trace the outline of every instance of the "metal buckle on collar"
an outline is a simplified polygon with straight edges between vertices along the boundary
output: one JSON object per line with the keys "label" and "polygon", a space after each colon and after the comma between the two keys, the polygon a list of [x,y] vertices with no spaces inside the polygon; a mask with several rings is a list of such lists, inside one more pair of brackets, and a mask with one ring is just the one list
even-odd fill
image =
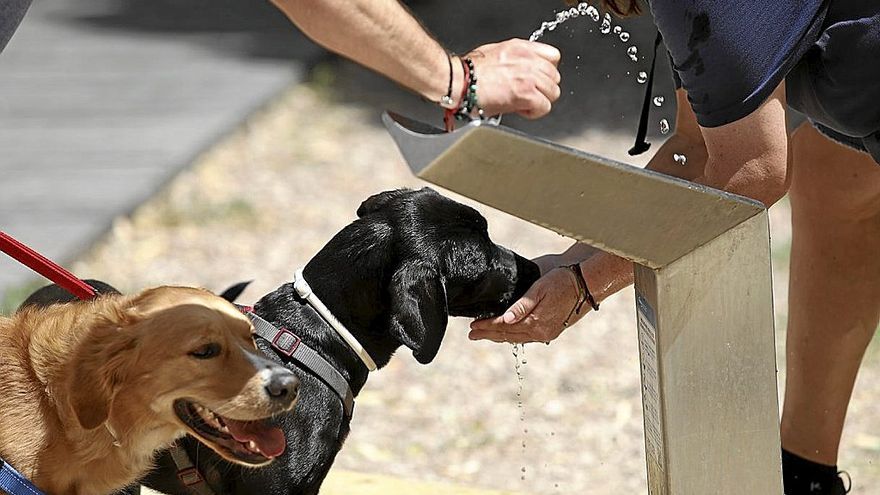
{"label": "metal buckle on collar", "polygon": [[204,480],[197,468],[193,467],[189,467],[178,471],[177,475],[179,479],[184,485],[184,486],[189,487],[203,482]]}
{"label": "metal buckle on collar", "polygon": [[280,328],[273,340],[272,345],[280,352],[289,357],[293,354],[301,343],[301,339],[293,333],[285,328]]}

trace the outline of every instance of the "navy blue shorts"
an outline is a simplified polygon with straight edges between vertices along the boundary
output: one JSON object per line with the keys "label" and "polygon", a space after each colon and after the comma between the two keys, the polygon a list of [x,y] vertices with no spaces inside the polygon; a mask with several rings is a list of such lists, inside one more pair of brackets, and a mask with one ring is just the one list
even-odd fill
{"label": "navy blue shorts", "polygon": [[25,14],[32,0],[0,0],[0,51],[1,53],[12,36]]}
{"label": "navy blue shorts", "polygon": [[685,88],[698,121],[703,127],[715,127],[741,119],[759,107],[779,84],[785,80],[788,104],[793,108],[805,114],[821,132],[839,142],[870,153],[880,164],[880,0],[775,0],[770,2],[738,0],[652,0],[651,9],[671,57],[678,85]]}

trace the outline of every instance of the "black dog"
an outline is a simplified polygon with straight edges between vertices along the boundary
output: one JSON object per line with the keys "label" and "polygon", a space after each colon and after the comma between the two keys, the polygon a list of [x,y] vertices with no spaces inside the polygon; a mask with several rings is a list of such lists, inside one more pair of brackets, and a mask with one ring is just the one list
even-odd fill
{"label": "black dog", "polygon": [[[418,191],[400,190],[381,193],[368,198],[357,211],[358,219],[341,231],[305,266],[304,275],[314,292],[352,333],[381,368],[401,345],[408,347],[420,363],[430,363],[439,350],[449,315],[479,318],[500,315],[540,276],[537,265],[490,241],[485,219],[476,211],[426,188]],[[349,420],[339,397],[326,383],[281,355],[264,339],[257,339],[259,348],[295,371],[301,379],[300,400],[294,412],[278,419],[287,436],[287,450],[269,467],[252,470],[230,465],[189,438],[182,441],[184,447],[216,494],[317,494],[349,431]],[[291,282],[263,297],[254,307],[254,313],[276,326],[290,329],[341,373],[356,396],[367,380],[368,370],[354,352],[296,292]],[[158,466],[143,483],[164,493],[186,495],[192,494],[179,480],[174,463],[168,455],[163,455]]]}

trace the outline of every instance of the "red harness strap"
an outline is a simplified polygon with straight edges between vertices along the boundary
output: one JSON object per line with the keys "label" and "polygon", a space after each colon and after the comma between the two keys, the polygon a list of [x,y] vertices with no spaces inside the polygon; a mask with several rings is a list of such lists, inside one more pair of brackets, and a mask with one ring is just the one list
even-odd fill
{"label": "red harness strap", "polygon": [[51,281],[57,284],[78,298],[85,300],[94,298],[97,294],[93,288],[62,267],[0,230],[0,250]]}

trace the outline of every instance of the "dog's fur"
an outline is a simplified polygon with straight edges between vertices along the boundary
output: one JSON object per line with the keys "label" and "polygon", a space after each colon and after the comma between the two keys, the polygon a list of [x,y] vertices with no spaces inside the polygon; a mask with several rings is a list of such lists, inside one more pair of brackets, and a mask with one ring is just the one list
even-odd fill
{"label": "dog's fur", "polygon": [[[129,297],[111,293],[87,302],[50,304],[58,288],[40,291],[10,317],[0,317],[0,456],[45,492],[55,495],[108,495],[135,481],[153,466],[155,454],[186,433],[199,434],[177,413],[179,406],[194,403],[240,421],[260,420],[292,408],[299,382],[289,371],[265,359],[254,347],[251,322],[228,302],[204,290],[178,287],[159,287]],[[243,461],[215,438],[202,438],[229,460]],[[286,398],[269,392],[266,387],[285,385]],[[247,463],[259,464],[247,455]]]}
{"label": "dog's fur", "polygon": [[[305,266],[304,275],[315,293],[366,348],[380,368],[386,364],[401,344],[411,349],[419,363],[430,363],[438,352],[449,316],[486,317],[500,314],[540,276],[537,265],[490,241],[485,220],[478,212],[425,188],[419,191],[401,190],[382,193],[365,200],[357,212],[359,219],[342,230]],[[217,493],[314,495],[319,489],[350,429],[338,396],[320,380],[291,361],[281,359],[269,345],[260,339],[257,344],[268,356],[296,371],[302,382],[301,400],[295,411],[278,419],[287,436],[288,449],[273,465],[255,470],[232,467],[209,453],[199,452],[197,443],[188,438],[181,441]],[[265,296],[255,306],[255,312],[275,325],[293,330],[305,343],[318,351],[344,375],[356,395],[368,379],[366,367],[318,314],[299,297],[290,283]],[[185,495],[189,493],[178,481],[173,462],[166,454],[144,484],[165,493]]]}

